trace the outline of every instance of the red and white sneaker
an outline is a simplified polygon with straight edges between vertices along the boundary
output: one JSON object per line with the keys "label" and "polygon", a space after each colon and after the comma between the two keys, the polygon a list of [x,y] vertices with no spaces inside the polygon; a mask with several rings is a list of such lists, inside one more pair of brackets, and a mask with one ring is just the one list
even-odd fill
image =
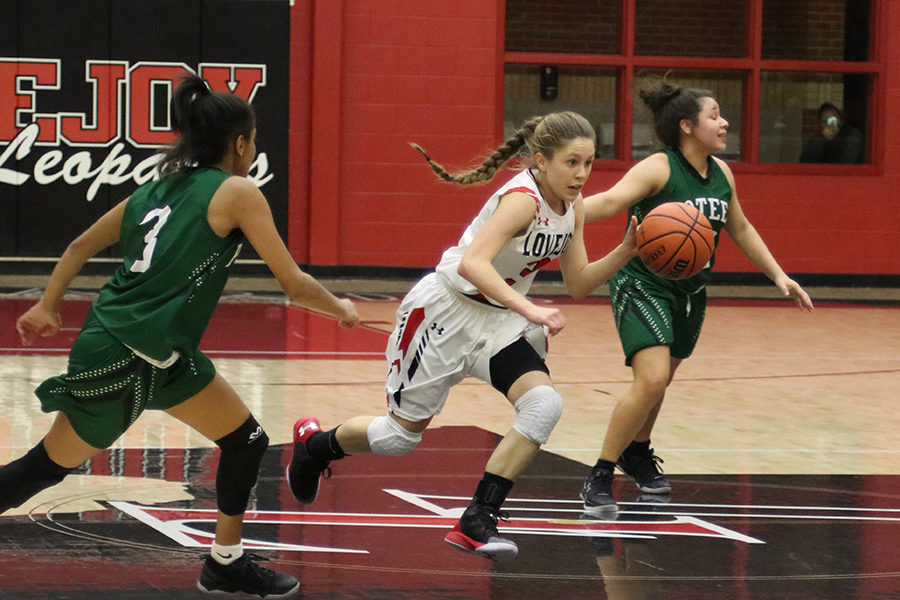
{"label": "red and white sneaker", "polygon": [[487,504],[472,503],[465,511],[453,529],[445,536],[444,540],[456,548],[463,551],[499,561],[512,559],[517,556],[518,548],[514,541],[498,536],[497,524],[498,518],[506,520],[506,515],[497,511]]}
{"label": "red and white sneaker", "polygon": [[321,431],[319,421],[313,417],[304,417],[295,422],[293,429],[293,439],[294,443],[292,459],[286,470],[286,478],[290,489],[297,501],[303,504],[312,503],[318,495],[320,476],[327,478],[332,475],[328,463],[323,463],[312,458],[308,453],[306,442],[312,434]]}

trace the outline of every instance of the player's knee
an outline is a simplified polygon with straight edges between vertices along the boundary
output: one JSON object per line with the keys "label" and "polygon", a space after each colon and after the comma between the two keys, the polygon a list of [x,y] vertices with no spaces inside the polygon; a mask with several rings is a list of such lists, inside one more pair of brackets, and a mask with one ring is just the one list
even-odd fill
{"label": "player's knee", "polygon": [[563,406],[562,396],[550,385],[541,385],[533,388],[524,393],[514,404],[517,415],[513,428],[522,435],[535,443],[542,444],[546,443],[553,429],[561,417]]}
{"label": "player's knee", "polygon": [[221,454],[216,479],[217,502],[219,510],[228,516],[242,514],[246,509],[252,488],[256,483],[260,464],[269,444],[268,436],[252,415],[244,423],[234,431],[215,442],[221,448]]}
{"label": "player's knee", "polygon": [[404,455],[410,452],[418,445],[422,438],[422,432],[410,432],[393,419],[387,416],[382,416],[375,419],[369,426],[367,430],[367,438],[371,451],[376,454],[397,456]]}
{"label": "player's knee", "polygon": [[633,386],[635,393],[635,397],[644,404],[651,405],[660,401],[664,396],[671,379],[668,373],[660,371],[656,373],[643,374],[635,380]]}

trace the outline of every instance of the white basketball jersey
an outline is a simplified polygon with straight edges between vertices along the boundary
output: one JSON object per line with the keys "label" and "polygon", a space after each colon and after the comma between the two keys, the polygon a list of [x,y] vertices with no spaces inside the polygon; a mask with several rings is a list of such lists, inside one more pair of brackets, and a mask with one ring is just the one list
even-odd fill
{"label": "white basketball jersey", "polygon": [[525,232],[510,239],[502,248],[491,264],[511,287],[523,295],[527,293],[538,270],[543,267],[564,252],[572,236],[575,220],[573,207],[569,204],[564,215],[557,215],[542,198],[538,187],[530,168],[519,173],[493,194],[463,234],[457,245],[446,250],[435,270],[450,287],[468,295],[480,295],[480,291],[457,272],[463,254],[485,222],[492,216],[503,196],[512,192],[524,192],[535,200],[534,218]]}

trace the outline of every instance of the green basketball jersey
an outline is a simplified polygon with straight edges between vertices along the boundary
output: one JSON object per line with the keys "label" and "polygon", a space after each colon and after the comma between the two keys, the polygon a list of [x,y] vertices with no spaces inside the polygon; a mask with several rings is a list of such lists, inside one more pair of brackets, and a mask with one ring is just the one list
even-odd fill
{"label": "green basketball jersey", "polygon": [[105,328],[124,344],[156,361],[166,361],[175,350],[188,351],[197,348],[226,282],[230,266],[240,250],[243,234],[236,229],[224,239],[216,235],[208,225],[207,214],[210,199],[229,174],[216,169],[200,168],[184,174],[173,174],[139,187],[127,201],[120,232],[123,263],[102,289],[92,308],[93,313]]}
{"label": "green basketball jersey", "polygon": [[[703,178],[687,161],[680,150],[665,149],[670,169],[669,178],[661,191],[638,202],[629,208],[629,219],[634,214],[640,222],[654,208],[661,204],[674,201],[687,203],[695,207],[708,218],[715,232],[715,247],[718,246],[720,232],[726,223],[732,190],[725,174],[712,157],[708,157],[708,168],[707,177]],[[670,280],[656,276],[645,266],[639,257],[634,258],[622,269],[630,274],[670,288],[676,291],[689,294],[698,291],[709,281],[715,260],[715,249],[707,265],[697,274],[689,278],[681,280]]]}

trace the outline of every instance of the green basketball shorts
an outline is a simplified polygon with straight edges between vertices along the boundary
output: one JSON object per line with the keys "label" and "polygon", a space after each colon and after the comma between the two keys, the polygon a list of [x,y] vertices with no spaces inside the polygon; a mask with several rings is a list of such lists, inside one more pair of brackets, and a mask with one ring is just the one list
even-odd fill
{"label": "green basketball shorts", "polygon": [[46,379],[35,391],[44,412],[61,411],[66,414],[75,431],[82,440],[95,448],[107,448],[147,409],[164,410],[181,403],[197,393],[210,383],[215,375],[215,368],[209,359],[198,350],[186,355],[182,354],[175,364],[165,369],[158,368],[142,359],[115,338],[90,313],[71,348],[66,374]]}
{"label": "green basketball shorts", "polygon": [[611,302],[616,325],[625,356],[625,363],[630,367],[634,354],[645,348],[655,346],[668,346],[672,357],[678,359],[689,358],[697,342],[705,316],[706,302],[706,288],[689,295],[674,291],[654,281],[635,277],[621,271],[610,280]]}

